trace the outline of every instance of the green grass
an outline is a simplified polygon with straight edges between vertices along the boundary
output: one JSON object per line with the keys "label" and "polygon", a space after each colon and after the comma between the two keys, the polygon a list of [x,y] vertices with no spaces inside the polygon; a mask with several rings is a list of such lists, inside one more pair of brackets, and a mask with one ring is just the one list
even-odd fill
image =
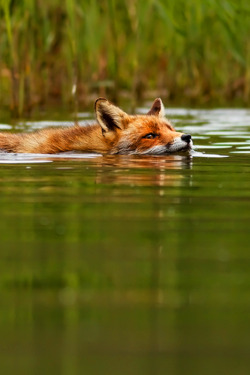
{"label": "green grass", "polygon": [[85,105],[98,95],[107,96],[113,100],[117,100],[126,94],[133,104],[145,96],[162,96],[168,101],[182,102],[191,101],[196,104],[202,104],[213,101],[226,104],[235,100],[243,105],[249,103],[250,85],[250,6],[248,0],[192,0],[188,1],[156,0],[104,0],[100,2],[96,0],[74,0],[42,2],[35,0],[25,0],[21,2],[6,0],[1,0],[0,27],[1,42],[0,47],[0,98],[2,106],[9,106],[14,114],[20,114],[42,104],[48,106],[54,103],[69,104],[76,112],[79,104]]}

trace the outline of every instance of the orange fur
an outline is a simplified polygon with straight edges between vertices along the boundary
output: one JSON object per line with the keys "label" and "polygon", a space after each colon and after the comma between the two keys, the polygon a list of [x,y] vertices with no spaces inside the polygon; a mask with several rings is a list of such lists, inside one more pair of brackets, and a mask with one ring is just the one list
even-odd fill
{"label": "orange fur", "polygon": [[[99,98],[96,102],[95,108],[98,124],[86,126],[75,126],[66,128],[54,129],[45,129],[30,133],[18,134],[0,133],[0,149],[7,152],[24,153],[43,153],[50,154],[68,151],[94,152],[103,154],[107,153],[114,154],[118,153],[123,154],[141,154],[152,153],[161,154],[165,152],[171,152],[175,151],[173,146],[177,140],[181,139],[182,134],[175,131],[163,115],[164,108],[160,99],[156,99],[147,115],[129,115],[103,98]],[[180,150],[190,148],[190,142],[177,141],[183,143]]]}

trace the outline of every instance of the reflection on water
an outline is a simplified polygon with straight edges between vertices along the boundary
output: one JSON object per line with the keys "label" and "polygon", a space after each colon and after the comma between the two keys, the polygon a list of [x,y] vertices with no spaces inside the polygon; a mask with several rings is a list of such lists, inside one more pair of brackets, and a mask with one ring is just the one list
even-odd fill
{"label": "reflection on water", "polygon": [[[89,154],[34,155],[0,154],[0,196],[1,218],[0,285],[1,293],[0,328],[0,362],[3,374],[55,374],[151,374],[209,374],[215,370],[223,374],[246,374],[248,369],[250,264],[249,246],[250,198],[249,156],[250,132],[250,113],[244,110],[200,110],[172,109],[170,115],[177,130],[188,130],[194,137],[195,150],[188,154],[157,156],[105,156]],[[35,129],[44,126],[37,121],[29,125]],[[15,124],[25,129],[27,124]]]}

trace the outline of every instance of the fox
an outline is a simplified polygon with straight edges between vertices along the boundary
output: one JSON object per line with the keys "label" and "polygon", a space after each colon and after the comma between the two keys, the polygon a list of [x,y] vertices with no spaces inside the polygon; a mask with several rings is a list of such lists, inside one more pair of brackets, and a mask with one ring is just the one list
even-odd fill
{"label": "fox", "polygon": [[53,128],[48,128],[28,133],[0,133],[0,150],[5,152],[14,153],[24,153],[53,154],[72,151],[102,154],[119,154],[160,155],[189,150],[192,148],[192,140],[191,135],[177,132],[165,116],[165,111],[164,106],[160,97],[155,99],[150,110],[145,114],[130,115],[128,114],[105,98],[98,98],[95,102],[95,111],[97,123],[85,126],[75,125],[70,127],[57,129]]}

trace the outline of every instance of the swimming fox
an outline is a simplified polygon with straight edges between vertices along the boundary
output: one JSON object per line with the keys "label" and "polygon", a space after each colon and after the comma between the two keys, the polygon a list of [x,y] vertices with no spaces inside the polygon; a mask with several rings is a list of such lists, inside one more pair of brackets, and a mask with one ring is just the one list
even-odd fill
{"label": "swimming fox", "polygon": [[93,152],[103,154],[163,154],[186,150],[192,147],[191,135],[176,132],[170,123],[164,116],[164,107],[160,98],[155,99],[151,108],[146,115],[129,115],[119,108],[104,98],[98,98],[95,103],[95,108],[97,124],[85,126],[76,125],[71,127],[57,129],[51,128],[23,134],[0,133],[0,150],[7,152],[22,153],[33,153],[52,154],[62,152],[70,151]]}

